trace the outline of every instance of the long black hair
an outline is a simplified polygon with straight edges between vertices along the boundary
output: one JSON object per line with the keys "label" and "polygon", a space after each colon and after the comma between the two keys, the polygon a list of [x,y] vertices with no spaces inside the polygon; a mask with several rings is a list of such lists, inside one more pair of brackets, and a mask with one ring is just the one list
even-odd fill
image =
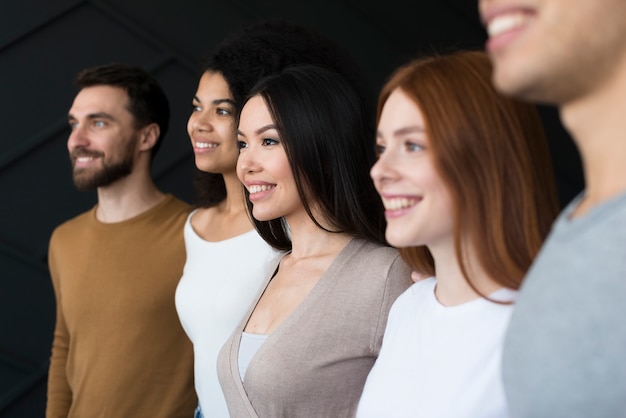
{"label": "long black hair", "polygon": [[[385,244],[384,236],[385,228],[383,207],[368,173],[375,160],[374,144],[368,126],[368,116],[363,101],[348,82],[336,72],[317,66],[306,65],[290,67],[278,74],[264,78],[251,91],[248,97],[261,96],[267,105],[286,153],[301,200],[309,216],[320,228],[325,229],[313,215],[310,207],[314,204],[320,208],[330,226],[329,232],[339,232]],[[256,228],[262,237],[272,246],[281,250],[291,250],[290,233],[284,219],[260,221],[253,219]],[[249,214],[253,205],[247,200]]]}

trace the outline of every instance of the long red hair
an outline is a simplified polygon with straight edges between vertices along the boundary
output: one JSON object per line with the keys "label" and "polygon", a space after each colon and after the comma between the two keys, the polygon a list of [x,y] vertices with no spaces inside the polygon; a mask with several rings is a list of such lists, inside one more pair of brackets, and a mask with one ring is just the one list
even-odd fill
{"label": "long red hair", "polygon": [[[465,51],[448,55],[417,59],[397,69],[384,86],[379,96],[377,115],[379,121],[382,108],[392,91],[399,88],[416,103],[424,118],[435,166],[447,185],[454,203],[455,249],[461,268],[470,285],[476,290],[469,275],[462,242],[469,243],[486,273],[499,284],[515,290],[519,287],[559,211],[559,207],[549,151],[540,118],[535,106],[500,95],[491,84],[492,66],[487,54],[477,51]],[[403,259],[417,271],[430,275],[435,273],[434,261],[426,246],[400,249]]]}

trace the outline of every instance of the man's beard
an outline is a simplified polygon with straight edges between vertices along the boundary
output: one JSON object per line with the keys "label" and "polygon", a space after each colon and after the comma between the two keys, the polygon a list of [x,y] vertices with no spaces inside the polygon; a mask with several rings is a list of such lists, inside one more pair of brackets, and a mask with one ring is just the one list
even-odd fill
{"label": "man's beard", "polygon": [[[108,163],[102,159],[102,168],[77,168],[73,167],[73,179],[76,188],[81,191],[88,191],[107,186],[129,175],[132,171],[134,167],[133,152],[137,138],[135,137],[128,142],[119,160]],[[103,153],[93,151],[89,151],[82,148],[76,148],[71,155],[72,164],[74,167],[75,159],[80,156],[91,156],[95,158],[103,158]]]}

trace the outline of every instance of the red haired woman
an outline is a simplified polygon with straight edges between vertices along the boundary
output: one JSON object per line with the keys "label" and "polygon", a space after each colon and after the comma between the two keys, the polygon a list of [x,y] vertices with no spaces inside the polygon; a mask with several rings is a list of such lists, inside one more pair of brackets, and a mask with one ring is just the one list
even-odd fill
{"label": "red haired woman", "polygon": [[491,85],[491,63],[483,52],[459,52],[450,55],[419,59],[400,67],[385,85],[379,97],[377,135],[378,161],[370,172],[386,209],[386,239],[400,249],[404,259],[416,270],[430,277],[416,283],[399,297],[392,307],[380,355],[369,375],[359,405],[357,417],[508,417],[500,373],[500,358],[504,335],[518,289],[526,272],[538,251],[558,211],[558,206],[549,153],[536,108],[499,95]]}

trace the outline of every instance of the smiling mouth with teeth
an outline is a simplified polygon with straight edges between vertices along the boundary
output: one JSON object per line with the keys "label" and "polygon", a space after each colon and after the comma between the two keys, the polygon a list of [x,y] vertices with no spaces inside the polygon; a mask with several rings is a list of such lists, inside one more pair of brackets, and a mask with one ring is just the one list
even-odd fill
{"label": "smiling mouth with teeth", "polygon": [[218,144],[212,143],[200,142],[196,142],[195,145],[195,147],[201,149],[211,148],[215,148],[219,145]]}
{"label": "smiling mouth with teeth", "polygon": [[86,164],[91,162],[98,158],[102,157],[103,156],[99,153],[89,153],[84,151],[81,151],[77,152],[72,152],[70,156],[74,164]]}
{"label": "smiling mouth with teeth", "polygon": [[259,193],[264,191],[269,190],[275,187],[275,185],[251,185],[248,190],[250,194],[252,194]]}
{"label": "smiling mouth with teeth", "polygon": [[492,37],[496,36],[500,34],[523,26],[531,19],[531,15],[521,12],[515,12],[501,15],[494,18],[488,23],[487,28],[488,35]]}
{"label": "smiling mouth with teeth", "polygon": [[72,158],[72,166],[75,173],[77,173],[89,169],[92,165],[93,161],[94,161],[101,156],[95,155],[82,155],[78,156],[74,155]]}
{"label": "smiling mouth with teeth", "polygon": [[395,198],[391,199],[384,199],[384,206],[386,210],[399,210],[408,208],[413,206],[418,203],[418,199],[412,198]]}

